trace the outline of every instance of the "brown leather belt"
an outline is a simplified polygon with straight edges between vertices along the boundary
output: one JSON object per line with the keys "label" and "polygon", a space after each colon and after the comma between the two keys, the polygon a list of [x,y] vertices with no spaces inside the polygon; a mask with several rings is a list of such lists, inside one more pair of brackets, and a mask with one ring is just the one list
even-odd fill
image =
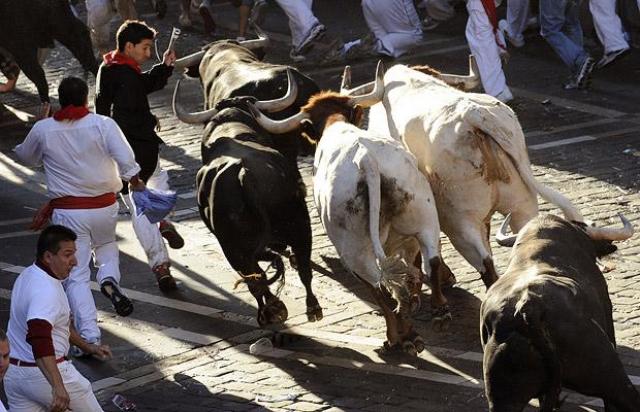
{"label": "brown leather belt", "polygon": [[[21,367],[38,367],[37,363],[32,362],[28,362],[13,358],[10,358],[10,364]],[[57,364],[67,360],[69,359],[65,356],[55,359]]]}

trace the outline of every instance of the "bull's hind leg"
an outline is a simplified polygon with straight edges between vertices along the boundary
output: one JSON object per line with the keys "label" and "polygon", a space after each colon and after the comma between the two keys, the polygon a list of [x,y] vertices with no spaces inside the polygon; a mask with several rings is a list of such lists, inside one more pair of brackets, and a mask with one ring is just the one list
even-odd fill
{"label": "bull's hind leg", "polygon": [[293,222],[289,227],[289,243],[292,249],[293,254],[289,261],[295,260],[295,269],[297,269],[300,279],[305,288],[306,296],[306,311],[308,320],[312,322],[321,320],[323,316],[322,308],[313,292],[312,287],[311,250],[311,230],[309,217],[306,205],[303,200],[300,209],[296,215],[292,217]]}
{"label": "bull's hind leg", "polygon": [[482,280],[487,289],[498,279],[488,243],[488,226],[483,224],[481,225],[471,221],[458,221],[453,229],[446,232],[455,248],[481,275]]}

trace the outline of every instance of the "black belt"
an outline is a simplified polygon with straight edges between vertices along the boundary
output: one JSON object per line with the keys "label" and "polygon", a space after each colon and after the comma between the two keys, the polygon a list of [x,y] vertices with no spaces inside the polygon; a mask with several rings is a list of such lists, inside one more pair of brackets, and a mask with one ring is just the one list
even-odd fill
{"label": "black belt", "polygon": [[[12,358],[10,358],[10,364],[21,367],[38,367],[37,363],[24,361],[18,359]],[[64,356],[57,359],[56,358],[56,363],[58,364],[69,359],[65,356]]]}

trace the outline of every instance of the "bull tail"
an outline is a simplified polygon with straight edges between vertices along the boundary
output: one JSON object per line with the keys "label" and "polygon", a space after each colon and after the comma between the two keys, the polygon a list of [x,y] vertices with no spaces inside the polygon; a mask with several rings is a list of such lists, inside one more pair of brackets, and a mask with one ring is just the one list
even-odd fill
{"label": "bull tail", "polygon": [[545,322],[545,314],[544,303],[527,292],[520,300],[516,306],[516,311],[514,315],[519,319],[522,333],[530,339],[532,345],[542,358],[544,369],[546,373],[546,380],[542,389],[543,396],[540,407],[541,412],[553,412],[558,405],[562,382],[562,375],[561,364],[556,350]]}
{"label": "bull tail", "polygon": [[583,216],[567,197],[554,189],[537,181],[532,172],[525,143],[524,137],[520,138],[513,135],[521,133],[521,127],[515,115],[510,109],[506,110],[498,106],[491,106],[475,105],[465,113],[465,120],[473,126],[492,138],[508,156],[524,182],[531,192],[539,194],[544,199],[560,208],[568,221],[584,222]]}
{"label": "bull tail", "polygon": [[390,290],[395,299],[400,302],[402,298],[400,295],[402,290],[406,289],[405,275],[408,270],[408,266],[397,257],[387,257],[384,251],[380,238],[381,185],[380,173],[377,161],[368,155],[367,149],[360,145],[354,157],[354,162],[360,170],[363,170],[368,190],[369,210],[369,234],[380,273],[380,283]]}

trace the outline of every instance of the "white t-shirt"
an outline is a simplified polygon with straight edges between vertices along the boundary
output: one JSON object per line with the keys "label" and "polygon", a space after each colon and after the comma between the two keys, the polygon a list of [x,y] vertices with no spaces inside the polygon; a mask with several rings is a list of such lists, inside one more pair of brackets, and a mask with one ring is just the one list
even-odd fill
{"label": "white t-shirt", "polygon": [[39,121],[33,127],[22,144],[16,146],[14,150],[20,161],[30,166],[44,165],[49,198],[56,198],[66,196],[93,197],[108,193],[118,193],[122,188],[122,180],[127,181],[139,172],[140,168],[136,162],[133,151],[120,129],[113,119],[105,116],[91,113],[75,121],[57,121],[52,118]]}
{"label": "white t-shirt", "polygon": [[32,264],[21,273],[14,284],[11,297],[10,314],[7,333],[11,349],[11,357],[28,362],[35,362],[31,346],[26,340],[28,327],[27,322],[33,319],[43,319],[52,325],[52,337],[56,359],[65,356],[69,351],[70,319],[70,308],[61,281],[51,276],[34,264]]}

